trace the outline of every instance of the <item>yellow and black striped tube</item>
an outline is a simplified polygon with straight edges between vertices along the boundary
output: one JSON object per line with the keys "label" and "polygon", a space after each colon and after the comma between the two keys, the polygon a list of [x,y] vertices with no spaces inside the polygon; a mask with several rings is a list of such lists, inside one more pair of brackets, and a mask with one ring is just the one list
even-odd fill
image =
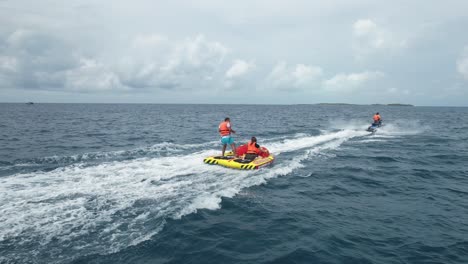
{"label": "yellow and black striped tube", "polygon": [[218,164],[218,161],[215,159],[209,158],[205,158],[204,161],[204,163],[210,164],[215,165],[213,164]]}
{"label": "yellow and black striped tube", "polygon": [[246,165],[242,165],[241,164],[240,169],[247,170],[252,170],[257,169],[259,168],[255,165],[251,165],[247,164]]}
{"label": "yellow and black striped tube", "polygon": [[268,158],[257,159],[248,163],[242,163],[247,161],[238,162],[236,158],[232,157],[222,158],[218,156],[207,157],[203,159],[203,162],[207,164],[214,165],[219,165],[235,169],[246,170],[256,170],[260,168],[273,162],[274,158],[271,154]]}

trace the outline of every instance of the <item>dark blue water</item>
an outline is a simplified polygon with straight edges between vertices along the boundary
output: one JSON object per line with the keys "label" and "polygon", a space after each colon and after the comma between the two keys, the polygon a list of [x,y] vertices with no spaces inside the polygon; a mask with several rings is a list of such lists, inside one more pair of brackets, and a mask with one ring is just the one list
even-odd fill
{"label": "dark blue water", "polygon": [[[468,263],[468,108],[361,106],[330,106],[298,105],[286,106],[218,105],[0,104],[0,263]],[[231,117],[237,143],[243,143],[253,135],[277,157],[274,165],[258,171],[239,171],[202,163],[203,158],[220,152],[217,125],[227,116]],[[365,131],[375,111],[381,112],[385,125],[373,136]]]}

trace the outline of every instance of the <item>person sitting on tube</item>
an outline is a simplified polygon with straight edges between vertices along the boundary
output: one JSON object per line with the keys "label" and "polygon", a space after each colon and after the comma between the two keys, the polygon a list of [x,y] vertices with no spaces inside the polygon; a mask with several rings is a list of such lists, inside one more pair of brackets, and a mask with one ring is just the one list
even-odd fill
{"label": "person sitting on tube", "polygon": [[245,160],[253,160],[259,156],[263,151],[257,143],[257,141],[256,137],[252,137],[250,141],[247,144],[247,151],[244,157]]}

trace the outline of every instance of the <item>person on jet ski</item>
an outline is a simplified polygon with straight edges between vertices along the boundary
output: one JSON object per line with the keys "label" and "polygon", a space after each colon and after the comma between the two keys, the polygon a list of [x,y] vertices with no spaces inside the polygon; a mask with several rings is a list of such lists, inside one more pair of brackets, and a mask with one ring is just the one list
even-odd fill
{"label": "person on jet ski", "polygon": [[371,125],[380,126],[381,124],[381,117],[378,111],[373,117],[373,119],[374,123]]}
{"label": "person on jet ski", "polygon": [[259,156],[263,151],[258,144],[257,141],[256,137],[253,136],[249,142],[247,144],[247,151],[244,157],[245,160],[253,160]]}

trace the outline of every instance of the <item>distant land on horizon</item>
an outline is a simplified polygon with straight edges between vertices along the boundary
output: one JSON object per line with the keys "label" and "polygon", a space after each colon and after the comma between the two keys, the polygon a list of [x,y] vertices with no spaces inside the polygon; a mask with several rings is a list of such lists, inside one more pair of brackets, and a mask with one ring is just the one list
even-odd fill
{"label": "distant land on horizon", "polygon": [[[416,105],[399,103],[377,104],[369,104],[347,103],[292,103],[288,104],[282,103],[276,104],[226,104],[229,105],[311,105],[334,106],[332,105],[339,106],[390,106],[413,107],[417,106],[434,107],[468,107],[468,106],[458,105],[451,106],[445,105]],[[129,103],[121,102],[35,102],[31,101],[15,102],[5,102],[0,101],[0,104],[25,104],[29,105],[40,104],[172,104],[179,105],[177,104],[184,105],[206,105],[204,104],[213,105],[219,105],[219,103],[173,103],[167,102],[169,103],[141,102],[127,102]]]}
{"label": "distant land on horizon", "polygon": [[315,105],[363,105],[380,106],[409,106],[414,107],[414,105],[410,104],[393,103],[387,104],[361,104],[343,103],[318,103]]}
{"label": "distant land on horizon", "polygon": [[[26,104],[30,105],[37,104],[202,104],[200,105],[207,104],[214,104],[216,105],[220,103],[154,103],[150,102],[146,103],[140,102],[131,102],[127,103],[121,102],[68,102],[35,102],[31,101],[15,102],[4,102],[0,101],[1,104]],[[337,105],[360,106],[412,106],[416,106],[411,104],[391,103],[387,104],[367,104],[347,103],[296,103],[291,104],[285,104],[288,105]],[[242,104],[233,104],[236,105],[244,105]],[[283,104],[277,104],[280,105],[285,105]],[[258,104],[253,104],[256,105]],[[274,105],[276,104],[271,104]]]}

